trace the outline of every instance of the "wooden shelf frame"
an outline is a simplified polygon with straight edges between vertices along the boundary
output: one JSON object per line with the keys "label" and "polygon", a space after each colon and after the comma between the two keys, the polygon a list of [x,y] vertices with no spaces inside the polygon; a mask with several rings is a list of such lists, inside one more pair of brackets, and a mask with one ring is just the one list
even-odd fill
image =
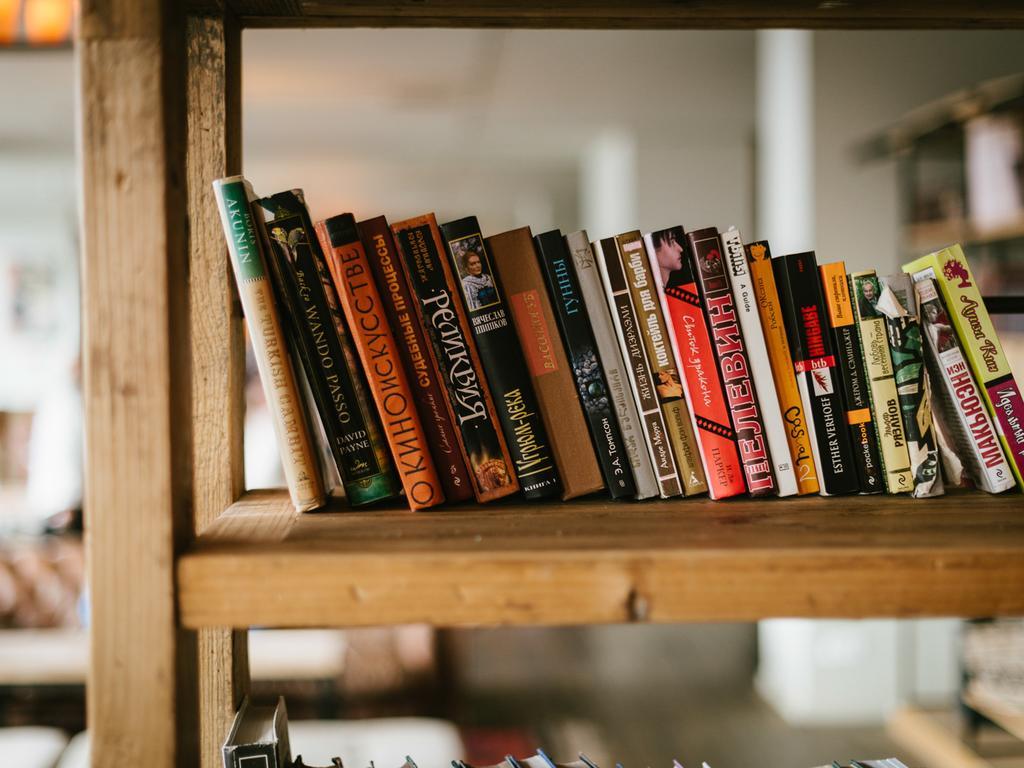
{"label": "wooden shelf frame", "polygon": [[[350,623],[421,618],[448,624],[752,618],[776,611],[793,615],[913,615],[1020,612],[1024,537],[1005,502],[976,496],[958,506],[855,501],[842,509],[811,500],[751,506],[697,502],[676,520],[667,505],[613,507],[595,501],[561,510],[507,506],[494,511],[452,510],[417,519],[387,512],[294,519],[269,514],[246,539],[229,540],[241,517],[275,497],[242,497],[242,336],[240,315],[209,182],[240,169],[240,31],[247,26],[395,26],[603,28],[1024,28],[1024,6],[1015,0],[932,2],[871,0],[822,3],[817,0],[682,2],[675,0],[541,2],[537,0],[397,0],[387,3],[296,0],[87,0],[81,3],[76,48],[82,157],[83,330],[88,570],[92,597],[89,711],[94,766],[218,766],[220,741],[248,682],[244,626],[261,617],[283,624]],[[306,596],[302,613],[286,614],[280,603],[260,614],[255,580],[284,579],[291,573],[319,574],[316,594],[324,596],[350,578],[355,603],[330,602],[325,613]],[[431,588],[434,613],[415,614],[394,595],[403,563],[407,595],[422,582]],[[406,527],[447,533],[416,545],[395,543]],[[537,539],[519,535],[526,524],[565,526]],[[365,530],[367,553],[353,553],[344,541]],[[473,596],[465,574],[496,580]],[[247,607],[231,609],[228,591],[237,588]],[[983,536],[970,533],[980,520],[996,527]],[[305,551],[306,535],[332,540]],[[859,542],[854,532],[863,520],[871,534]],[[808,543],[804,548],[785,545],[790,533]],[[302,594],[302,580],[291,581],[292,595]],[[910,533],[902,514],[920,528]]]}

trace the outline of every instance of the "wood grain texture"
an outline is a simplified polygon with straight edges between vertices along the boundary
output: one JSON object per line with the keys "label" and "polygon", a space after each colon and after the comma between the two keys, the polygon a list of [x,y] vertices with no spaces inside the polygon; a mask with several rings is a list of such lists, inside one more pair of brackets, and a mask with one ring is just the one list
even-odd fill
{"label": "wood grain texture", "polygon": [[529,0],[514,3],[507,0],[397,0],[386,4],[340,0],[230,0],[231,5],[248,26],[548,27],[553,28],[773,28],[1010,28],[1024,25],[1024,8],[1013,0],[990,0],[983,2],[916,2],[912,0],[845,0],[841,2],[821,2],[817,0],[786,0],[769,4],[752,0],[723,0],[703,2],[672,0],[644,0],[628,3],[617,0],[564,0],[558,3]]}
{"label": "wood grain texture", "polygon": [[174,578],[176,538],[188,522],[190,469],[184,459],[189,437],[187,359],[170,342],[184,332],[180,287],[173,284],[171,272],[184,267],[182,180],[171,159],[177,103],[168,67],[162,2],[83,3],[81,41],[76,45],[82,153],[83,341],[86,450],[85,520],[91,604],[91,679],[86,701],[95,765],[142,765],[171,768],[178,757],[182,735],[177,728],[180,659],[188,657],[188,638],[176,629]]}
{"label": "wood grain texture", "polygon": [[955,615],[1016,615],[1024,611],[1024,517],[1019,496],[954,495],[934,500],[880,497],[713,502],[699,499],[622,505],[599,499],[552,505],[505,504],[416,514],[395,510],[295,515],[282,492],[259,492],[234,505],[179,561],[179,607],[184,625],[353,626],[421,621],[439,626],[579,624],[616,622],[745,621],[774,616],[823,617],[909,617]]}
{"label": "wood grain texture", "polygon": [[[191,333],[193,472],[193,529],[196,534],[215,521],[221,512],[243,493],[244,485],[243,446],[245,349],[239,302],[224,243],[222,227],[211,185],[214,179],[240,172],[241,116],[240,28],[233,19],[215,11],[210,16],[193,15],[186,19],[186,173],[188,193],[189,267],[188,274]],[[196,662],[200,767],[219,768],[223,761],[219,750],[243,696],[248,692],[247,632],[217,626],[198,630]]]}

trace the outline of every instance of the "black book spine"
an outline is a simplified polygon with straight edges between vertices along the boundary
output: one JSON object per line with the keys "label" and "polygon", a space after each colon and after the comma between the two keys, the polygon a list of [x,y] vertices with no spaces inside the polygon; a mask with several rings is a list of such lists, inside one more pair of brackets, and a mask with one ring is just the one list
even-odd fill
{"label": "black book spine", "polygon": [[636,494],[635,480],[618,423],[614,413],[604,372],[597,355],[597,348],[569,251],[559,229],[536,235],[534,239],[552,303],[555,308],[564,346],[571,365],[576,388],[586,415],[589,429],[609,492],[613,498],[633,498]]}
{"label": "black book spine", "polygon": [[828,330],[828,323],[815,256],[812,251],[773,258],[772,263],[799,386],[806,405],[811,412],[819,464],[819,476],[823,492],[827,495],[855,493],[860,490],[849,433],[845,426],[845,404],[836,373],[836,360]]}
{"label": "black book spine", "polygon": [[[837,352],[837,366],[847,406],[848,419],[861,492],[866,494],[883,493],[885,489],[878,438],[873,422],[870,418],[871,405],[868,399],[867,381],[856,326],[852,324],[832,329]],[[857,413],[866,413],[867,418],[856,418]]]}
{"label": "black book spine", "polygon": [[509,449],[524,497],[530,500],[537,500],[561,494],[562,487],[550,445],[515,328],[511,323],[500,278],[490,258],[476,217],[468,217],[439,226],[452,268],[460,285],[461,300],[468,316],[481,363]]}
{"label": "black book spine", "polygon": [[287,768],[281,765],[278,760],[276,744],[247,744],[228,747],[224,747],[223,751],[224,763],[224,768]]}
{"label": "black book spine", "polygon": [[364,504],[399,495],[400,486],[384,442],[382,430],[371,405],[354,350],[339,334],[342,322],[332,283],[300,193],[290,190],[258,201],[258,218],[264,235],[271,269],[291,319],[295,338],[318,412],[350,505]]}

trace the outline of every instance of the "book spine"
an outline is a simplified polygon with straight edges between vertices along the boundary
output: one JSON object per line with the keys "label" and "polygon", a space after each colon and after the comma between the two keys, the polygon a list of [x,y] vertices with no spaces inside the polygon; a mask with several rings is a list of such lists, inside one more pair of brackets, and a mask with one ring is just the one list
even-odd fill
{"label": "book spine", "polygon": [[296,327],[298,344],[305,349],[307,375],[349,504],[357,506],[397,496],[400,487],[353,348],[342,318],[335,291],[300,190],[293,190],[260,199],[257,204],[263,215],[262,229],[272,264],[283,291],[289,295]]}
{"label": "book spine", "polygon": [[885,319],[877,310],[875,305],[882,291],[875,272],[870,270],[850,274],[852,300],[869,386],[874,419],[877,426],[886,486],[889,493],[913,492],[913,475],[910,468],[910,458],[894,374]]}
{"label": "book spine", "polygon": [[572,255],[574,269],[583,303],[595,340],[598,358],[606,379],[609,395],[636,486],[636,498],[645,499],[659,495],[658,483],[642,431],[639,414],[631,392],[622,356],[618,346],[594,254],[585,231],[577,231],[566,236],[566,243]]}
{"label": "book spine", "polygon": [[631,294],[638,323],[644,330],[642,337],[652,375],[656,395],[666,421],[668,438],[676,461],[680,481],[686,496],[708,492],[707,481],[676,361],[671,349],[664,316],[658,296],[646,246],[639,231],[632,231],[618,236],[616,240]]}
{"label": "book spine", "polygon": [[225,768],[287,768],[278,762],[277,748],[275,744],[246,744],[227,747],[223,747],[223,759]]}
{"label": "book spine", "polygon": [[746,493],[744,472],[710,333],[693,276],[691,261],[687,256],[687,240],[682,227],[677,226],[650,234],[650,251],[657,264],[652,263],[673,345],[675,349],[687,400],[691,410],[711,498],[722,499]]}
{"label": "book spine", "polygon": [[417,298],[415,305],[421,323],[426,331],[436,366],[441,371],[454,419],[458,425],[463,454],[470,471],[477,500],[482,503],[513,494],[519,490],[508,449],[498,424],[496,411],[480,365],[479,357],[469,335],[469,323],[455,294],[454,278],[448,266],[436,221],[432,213],[392,225],[392,231],[403,259],[411,287]]}
{"label": "book spine", "polygon": [[854,450],[854,456],[861,492],[867,494],[883,492],[885,488],[878,437],[874,424],[863,356],[857,334],[844,261],[819,266],[833,340],[836,348],[838,368],[845,398],[847,422]]}
{"label": "book spine", "polygon": [[413,510],[436,506],[444,501],[444,493],[429,451],[425,433],[413,404],[413,395],[398,356],[397,347],[386,318],[352,214],[342,214],[317,223],[316,230],[334,285],[372,394],[408,503]]}
{"label": "book spine", "polygon": [[518,340],[507,310],[504,291],[482,237],[476,217],[469,217],[440,227],[452,268],[459,278],[461,299],[470,323],[483,369],[515,467],[516,474],[525,498],[537,500],[560,494],[562,489],[550,444]]}
{"label": "book spine", "polygon": [[629,375],[631,388],[637,406],[646,443],[658,480],[660,495],[665,498],[678,496],[683,493],[675,460],[668,439],[666,423],[654,388],[654,384],[623,265],[615,238],[605,238],[600,243],[600,253],[597,262],[620,347]]}
{"label": "book spine", "polygon": [[784,312],[784,319],[793,356],[795,373],[813,425],[812,433],[816,444],[820,487],[824,496],[859,492],[859,486],[849,433],[842,424],[845,407],[836,374],[836,362],[829,335],[816,260],[813,251],[773,258],[773,268]]}
{"label": "book spine", "polygon": [[795,470],[799,495],[817,493],[820,489],[808,414],[801,397],[793,366],[793,360],[786,332],[782,309],[772,267],[770,248],[768,241],[756,241],[745,246],[746,253],[760,316],[763,334],[770,361],[770,366],[786,428],[786,437]]}
{"label": "book spine", "polygon": [[435,367],[423,329],[419,322],[410,288],[389,227],[385,217],[380,216],[358,223],[358,229],[390,327],[398,343],[398,351],[403,363],[408,381],[412,383],[415,394],[413,399],[421,420],[446,499],[450,503],[473,499],[473,486],[461,449],[455,424],[446,401],[439,373]]}
{"label": "book spine", "polygon": [[771,370],[771,365],[763,331],[751,274],[741,236],[737,228],[731,228],[722,235],[722,243],[736,311],[750,367],[750,373],[764,426],[769,455],[771,459],[779,497],[797,495],[798,488],[793,461],[786,437],[786,430]]}
{"label": "book spine", "polygon": [[560,231],[554,230],[535,236],[534,240],[540,263],[547,282],[548,295],[555,309],[563,343],[570,363],[577,391],[609,494],[614,498],[633,498],[636,494],[636,487],[622,437],[613,412],[607,381],[597,357],[596,343],[583,305],[583,301],[572,265],[571,258]]}
{"label": "book spine", "polygon": [[913,291],[909,276],[901,273],[880,279],[883,289],[877,307],[885,316],[894,373],[907,441],[914,481],[913,497],[918,498],[937,496],[944,493],[939,463],[938,448],[933,427],[927,376],[923,358],[923,339],[916,309],[916,295]]}
{"label": "book spine", "polygon": [[1003,447],[1020,488],[1024,490],[1024,401],[972,273],[960,246],[954,245],[905,265],[902,271],[916,275],[930,267],[937,282],[973,373],[981,388],[989,411],[994,417]]}
{"label": "book spine", "polygon": [[323,505],[325,501],[324,487],[299,390],[274,297],[274,291],[262,251],[251,206],[254,197],[247,182],[239,176],[216,180],[213,185],[241,303],[275,435],[292,504],[300,512],[310,511]]}
{"label": "book spine", "polygon": [[593,493],[604,488],[603,477],[592,442],[585,438],[587,426],[566,355],[559,338],[554,310],[548,298],[530,227],[522,227],[485,238],[485,243],[504,288],[515,328],[551,444],[563,489],[562,499],[567,500]]}
{"label": "book spine", "polygon": [[717,364],[723,381],[744,469],[748,492],[753,496],[775,495],[777,487],[755,390],[750,374],[749,362],[738,321],[733,297],[717,230],[708,228],[687,234],[690,247],[689,254],[707,321],[715,347]]}
{"label": "book spine", "polygon": [[922,328],[927,344],[925,358],[934,385],[932,391],[937,395],[934,413],[956,445],[957,451],[976,485],[991,493],[999,493],[1014,487],[1015,481],[1011,469],[1001,449],[999,439],[983,401],[982,393],[975,382],[934,279],[929,277],[915,281],[915,288],[920,308]]}

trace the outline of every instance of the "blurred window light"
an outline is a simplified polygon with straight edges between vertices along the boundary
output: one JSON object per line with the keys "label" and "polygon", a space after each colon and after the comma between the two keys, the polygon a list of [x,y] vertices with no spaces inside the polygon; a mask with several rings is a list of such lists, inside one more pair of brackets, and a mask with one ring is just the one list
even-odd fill
{"label": "blurred window light", "polygon": [[68,44],[72,41],[77,5],[77,0],[0,0],[0,46],[19,47],[50,47]]}

